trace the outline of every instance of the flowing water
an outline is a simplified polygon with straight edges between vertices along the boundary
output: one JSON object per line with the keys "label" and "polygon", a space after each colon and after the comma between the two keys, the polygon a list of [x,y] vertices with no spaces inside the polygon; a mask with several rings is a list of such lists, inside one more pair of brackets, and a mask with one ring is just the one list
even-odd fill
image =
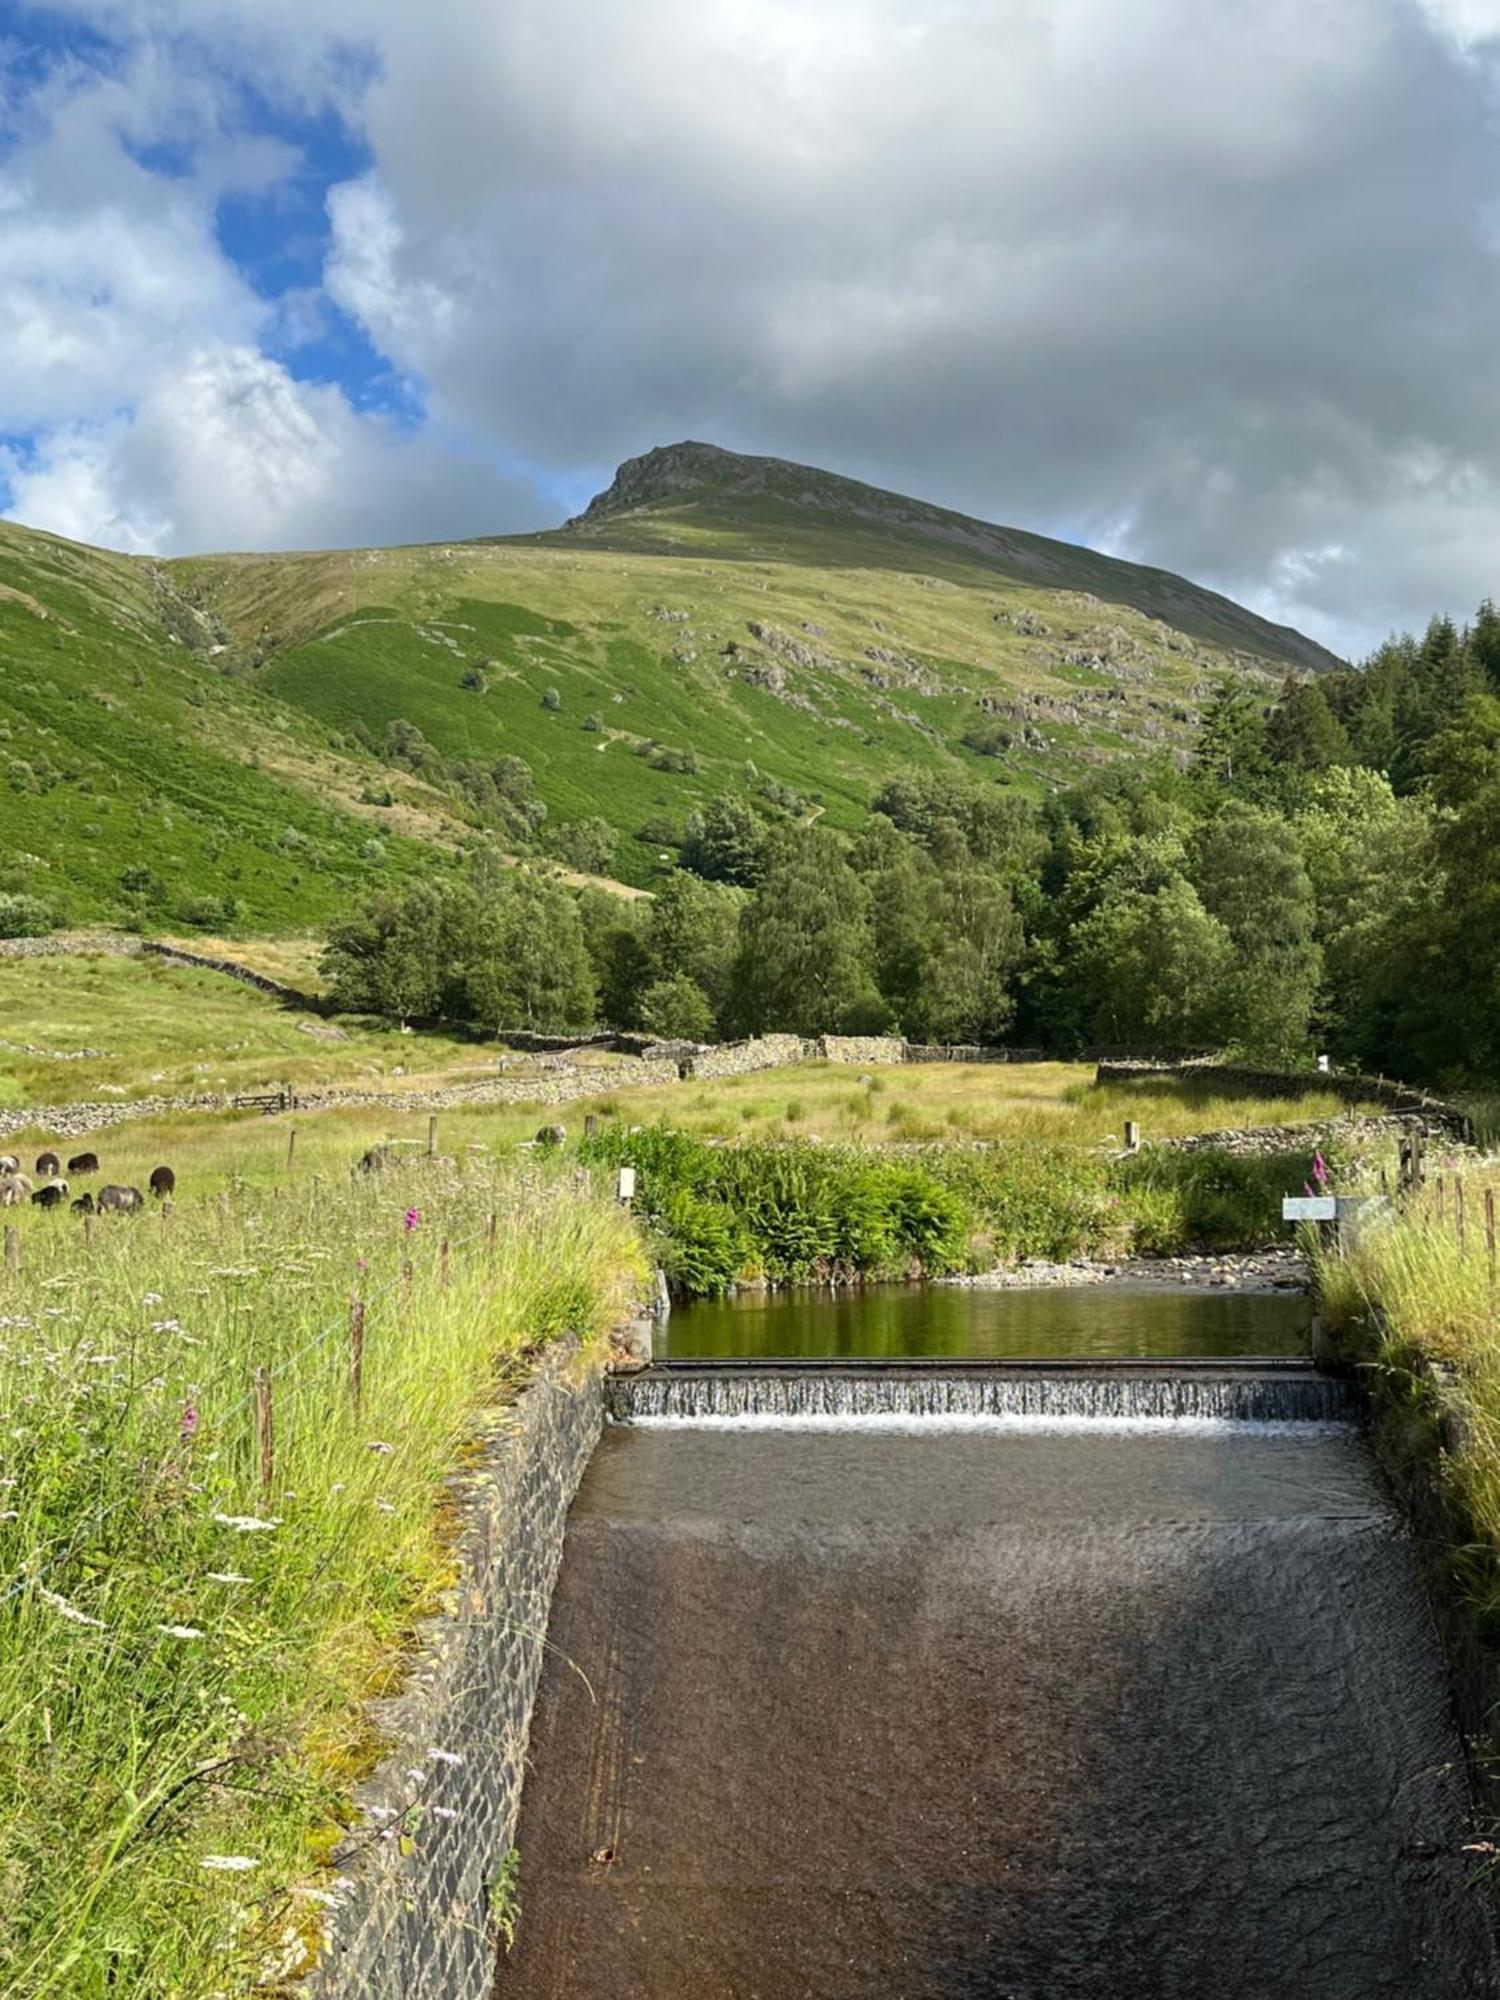
{"label": "flowing water", "polygon": [[879,1286],[856,1290],[799,1289],[695,1304],[673,1311],[658,1341],[658,1352],[673,1359],[721,1357],[952,1357],[1014,1359],[1046,1355],[1202,1357],[1305,1354],[1312,1309],[1306,1294],[1176,1290],[1096,1284],[1068,1288],[997,1290],[962,1287]]}
{"label": "flowing water", "polygon": [[[520,1938],[497,1976],[501,2000],[968,2000],[1457,2000],[1499,1994],[1487,1903],[1465,1844],[1467,1793],[1444,1677],[1412,1549],[1333,1386],[1296,1369],[1199,1374],[1197,1401],[1162,1401],[1169,1371],[1011,1371],[1003,1394],[994,1375],[916,1368],[824,1375],[801,1369],[719,1385],[702,1369],[629,1383],[575,1501],[554,1608],[520,1829]],[[1275,1393],[1259,1414],[1244,1396],[1257,1380]]]}

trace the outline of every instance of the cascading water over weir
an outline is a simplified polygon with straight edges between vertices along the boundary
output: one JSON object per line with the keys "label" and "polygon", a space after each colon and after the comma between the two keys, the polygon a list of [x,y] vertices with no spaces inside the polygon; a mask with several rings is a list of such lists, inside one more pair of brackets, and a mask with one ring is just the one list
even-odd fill
{"label": "cascading water over weir", "polygon": [[498,1996],[656,2000],[946,2000],[979,1995],[1024,2000],[1471,2000],[1500,1993],[1488,1900],[1478,1881],[1462,1752],[1415,1554],[1364,1445],[1347,1385],[1285,1357],[1212,1363],[670,1362],[611,1382],[612,1418],[571,1514],[519,1830],[520,1936],[496,1975]]}

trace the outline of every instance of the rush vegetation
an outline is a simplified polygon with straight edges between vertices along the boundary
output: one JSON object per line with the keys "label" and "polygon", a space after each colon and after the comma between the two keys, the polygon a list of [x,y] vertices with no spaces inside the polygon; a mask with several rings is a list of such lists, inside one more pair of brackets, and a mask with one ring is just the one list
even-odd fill
{"label": "rush vegetation", "polygon": [[[1024,1258],[1112,1257],[1241,1246],[1272,1240],[1278,1232],[1281,1196],[1313,1171],[1314,1145],[1265,1158],[1156,1151],[1125,1157],[1034,1143],[979,1149],[938,1146],[888,1152],[789,1141],[716,1146],[663,1126],[630,1132],[612,1125],[583,1145],[585,1159],[636,1167],[639,1205],[674,1290],[684,1297],[715,1296],[746,1280],[779,1284],[938,1276]],[[1342,1173],[1347,1163],[1334,1148],[1333,1169]]]}
{"label": "rush vegetation", "polygon": [[[355,1784],[380,1754],[363,1703],[399,1683],[406,1636],[451,1575],[442,1482],[524,1378],[530,1352],[565,1335],[599,1338],[640,1276],[633,1239],[616,1205],[545,1171],[419,1166],[353,1183],[301,1178],[276,1199],[244,1188],[171,1217],[100,1219],[90,1244],[66,1213],[26,1223],[21,1267],[0,1292],[0,1595],[0,1992],[59,2000],[166,1999],[272,1987],[307,1964]],[[350,1300],[365,1304],[361,1397],[351,1393]],[[274,1459],[263,1459],[255,1384],[265,1368],[273,1398]]]}

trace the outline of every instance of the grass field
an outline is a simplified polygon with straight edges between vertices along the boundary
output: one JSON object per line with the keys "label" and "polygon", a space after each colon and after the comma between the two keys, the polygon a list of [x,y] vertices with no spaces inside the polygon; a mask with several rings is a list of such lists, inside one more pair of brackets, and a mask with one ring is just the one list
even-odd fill
{"label": "grass field", "polygon": [[[451,1574],[441,1484],[517,1378],[517,1350],[570,1330],[594,1337],[615,1319],[640,1279],[639,1254],[619,1208],[536,1164],[506,1172],[468,1163],[356,1184],[293,1184],[279,1201],[248,1190],[160,1221],[102,1220],[87,1249],[78,1230],[26,1230],[20,1275],[0,1274],[0,1409],[4,1423],[0,1563],[0,1993],[21,2000],[184,2000],[274,1986],[300,1966],[343,1823],[352,1786],[379,1754],[362,1703],[392,1687],[413,1621]],[[251,1392],[256,1367],[272,1370],[276,1455],[270,1488],[263,1487]],[[349,1395],[348,1318],[351,1290],[367,1299],[362,1405]],[[446,1286],[438,1250],[452,1240]]]}
{"label": "grass field", "polygon": [[[222,975],[145,958],[0,959],[0,1106],[8,1108],[108,1099],[252,1092],[279,1086],[412,1091],[494,1078],[503,1051],[492,1042],[433,1032],[405,1034],[383,1023],[308,1015]],[[576,1059],[599,1069],[602,1099],[588,1108],[630,1124],[669,1118],[684,1130],[715,1137],[811,1137],[876,1145],[955,1139],[1098,1144],[1121,1141],[1126,1119],[1138,1121],[1147,1138],[1337,1115],[1338,1100],[1314,1089],[1294,1103],[1223,1096],[1206,1083],[1172,1080],[1096,1089],[1091,1067],[1075,1064],[894,1066],[866,1072],[823,1062],[682,1087],[628,1087],[629,1065],[591,1051]],[[493,1145],[532,1135],[540,1106],[533,1104],[445,1114],[445,1129]],[[224,948],[272,976],[306,981],[313,951],[307,942]],[[322,1115],[378,1137],[399,1116],[374,1109]],[[546,1069],[510,1055],[506,1076],[546,1078]]]}
{"label": "grass field", "polygon": [[165,1095],[249,1093],[288,1083],[297,1090],[339,1082],[379,1083],[404,1070],[408,1079],[451,1080],[494,1072],[494,1054],[481,1045],[437,1034],[406,1036],[378,1024],[330,1023],[285,1007],[274,998],[215,972],[179,967],[155,958],[0,959],[0,1107]]}

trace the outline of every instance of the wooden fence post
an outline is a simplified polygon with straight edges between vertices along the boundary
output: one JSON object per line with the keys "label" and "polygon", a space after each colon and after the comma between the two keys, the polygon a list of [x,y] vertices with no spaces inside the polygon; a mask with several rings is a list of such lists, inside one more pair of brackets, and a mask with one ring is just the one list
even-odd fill
{"label": "wooden fence post", "polygon": [[294,1126],[289,1129],[286,1160],[286,1166],[289,1173],[293,1166],[297,1132],[297,1128]]}
{"label": "wooden fence post", "polygon": [[1454,1212],[1456,1240],[1460,1255],[1464,1253],[1466,1245],[1465,1210],[1465,1193],[1462,1177],[1456,1175],[1454,1185]]}
{"label": "wooden fence post", "polygon": [[256,1422],[259,1456],[261,1495],[263,1505],[268,1509],[274,1481],[274,1432],[271,1371],[266,1365],[259,1365],[255,1375]]}
{"label": "wooden fence post", "polygon": [[595,1136],[598,1126],[598,1119],[597,1114],[587,1113],[584,1119],[584,1139],[591,1139]]}
{"label": "wooden fence post", "polygon": [[1493,1187],[1485,1189],[1485,1224],[1489,1285],[1494,1288],[1496,1276],[1496,1242],[1495,1201]]}
{"label": "wooden fence post", "polygon": [[19,1272],[21,1264],[21,1242],[20,1231],[17,1226],[8,1226],[5,1232],[5,1259],[7,1270],[12,1273]]}
{"label": "wooden fence post", "polygon": [[356,1295],[351,1302],[350,1327],[350,1351],[349,1356],[351,1396],[357,1411],[362,1402],[362,1374],[365,1322],[365,1302]]}
{"label": "wooden fence post", "polygon": [[444,1237],[440,1245],[440,1285],[444,1290],[449,1286],[449,1258],[450,1248],[448,1239]]}
{"label": "wooden fence post", "polygon": [[428,1156],[432,1157],[436,1152],[437,1136],[437,1114],[429,1114],[427,1150]]}
{"label": "wooden fence post", "polygon": [[1441,1174],[1437,1176],[1436,1187],[1436,1216],[1440,1225],[1443,1221],[1445,1216],[1445,1185],[1446,1177]]}
{"label": "wooden fence post", "polygon": [[485,1235],[485,1240],[488,1253],[493,1255],[496,1247],[497,1235],[497,1215],[492,1210],[487,1217]]}
{"label": "wooden fence post", "polygon": [[83,1229],[84,1243],[86,1251],[92,1252],[94,1241],[95,1218],[92,1213],[85,1213],[83,1220]]}

